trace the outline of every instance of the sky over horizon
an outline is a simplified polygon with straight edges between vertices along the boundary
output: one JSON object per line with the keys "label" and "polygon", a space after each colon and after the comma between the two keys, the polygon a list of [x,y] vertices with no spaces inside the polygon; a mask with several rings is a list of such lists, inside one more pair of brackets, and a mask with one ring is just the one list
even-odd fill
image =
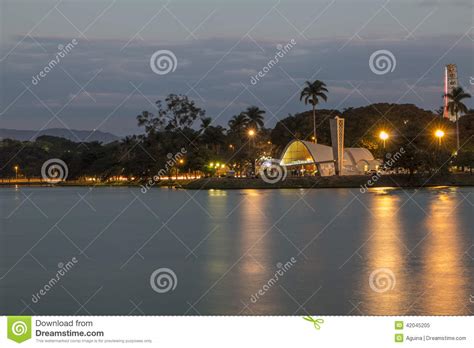
{"label": "sky over horizon", "polygon": [[[30,129],[37,130],[47,128],[97,129],[120,135],[139,133],[135,117],[143,110],[153,111],[155,101],[171,93],[186,94],[208,113],[215,124],[226,125],[231,117],[252,104],[266,110],[266,126],[270,127],[288,115],[310,109],[299,101],[299,91],[306,80],[320,79],[327,83],[330,99],[318,107],[339,110],[378,102],[413,103],[424,109],[437,109],[442,103],[443,66],[448,63],[457,63],[460,83],[469,93],[474,94],[474,54],[473,2],[469,0],[359,1],[340,0],[318,1],[287,0],[275,1],[192,1],[186,0],[164,1],[64,1],[0,0],[0,128]],[[171,51],[176,58],[174,69],[165,74],[156,74],[150,61],[154,53],[161,50]],[[389,70],[370,66],[371,58],[378,50],[388,58]],[[43,77],[35,79],[66,46],[71,48]],[[270,67],[269,62],[286,45],[290,48]],[[269,71],[255,83],[252,78],[265,68]],[[469,99],[468,106],[474,107]]]}

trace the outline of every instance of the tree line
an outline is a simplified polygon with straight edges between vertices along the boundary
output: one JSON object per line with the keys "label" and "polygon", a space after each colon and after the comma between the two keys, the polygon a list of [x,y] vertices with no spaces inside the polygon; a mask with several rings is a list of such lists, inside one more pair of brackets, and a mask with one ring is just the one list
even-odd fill
{"label": "tree line", "polygon": [[[12,178],[19,172],[22,177],[39,177],[43,163],[50,158],[59,158],[67,164],[69,173],[68,179],[80,179],[86,177],[94,177],[102,180],[119,176],[145,181],[167,166],[169,158],[185,148],[185,154],[172,169],[184,175],[214,175],[216,170],[214,163],[225,164],[237,172],[244,173],[252,167],[256,158],[266,156],[278,158],[286,144],[295,138],[330,145],[329,119],[339,115],[345,118],[345,147],[366,147],[378,158],[383,158],[403,147],[406,154],[396,163],[398,167],[405,169],[411,173],[446,173],[453,165],[462,169],[474,167],[474,113],[467,108],[463,100],[471,97],[461,89],[453,90],[448,96],[451,103],[447,105],[453,113],[462,117],[454,123],[444,119],[437,113],[421,109],[412,104],[400,104],[378,103],[356,108],[337,110],[317,108],[320,104],[328,99],[328,90],[323,81],[307,82],[300,95],[301,101],[312,106],[310,111],[287,116],[277,122],[273,128],[265,127],[266,111],[256,106],[250,106],[230,119],[226,127],[216,124],[220,120],[214,120],[187,95],[170,94],[163,100],[158,100],[154,111],[143,111],[136,118],[138,126],[143,129],[143,134],[127,136],[121,140],[106,144],[95,142],[81,143],[50,136],[40,136],[34,141],[19,141],[7,139],[0,140],[0,178]],[[378,134],[382,129],[390,135],[384,148]],[[445,135],[442,139],[436,138],[433,133],[438,129],[442,129]]]}

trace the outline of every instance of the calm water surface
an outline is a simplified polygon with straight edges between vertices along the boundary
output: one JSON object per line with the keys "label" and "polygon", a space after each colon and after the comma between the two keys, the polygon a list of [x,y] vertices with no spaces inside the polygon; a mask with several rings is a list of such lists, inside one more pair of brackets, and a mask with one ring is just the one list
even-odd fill
{"label": "calm water surface", "polygon": [[[282,190],[194,191],[154,189],[143,195],[138,188],[79,188],[0,188],[0,312],[7,314],[29,313],[46,314],[295,314],[460,315],[471,314],[474,308],[469,299],[474,283],[474,188],[439,188],[416,190],[377,189],[364,194],[355,189]],[[150,285],[150,276],[157,268],[170,268],[177,276],[176,288],[166,293],[156,293]],[[31,299],[56,276],[59,267],[75,257],[79,262],[36,300]],[[292,259],[296,260],[292,266],[281,266]]]}

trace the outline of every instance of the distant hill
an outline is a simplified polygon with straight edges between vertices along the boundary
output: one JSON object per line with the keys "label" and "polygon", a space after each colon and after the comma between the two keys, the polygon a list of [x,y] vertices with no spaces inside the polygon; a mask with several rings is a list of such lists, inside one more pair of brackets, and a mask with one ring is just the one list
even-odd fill
{"label": "distant hill", "polygon": [[0,139],[11,139],[25,141],[36,140],[37,137],[45,135],[64,138],[76,142],[85,141],[89,142],[96,141],[104,143],[109,143],[120,139],[120,137],[110,133],[99,131],[77,130],[70,130],[63,128],[57,128],[45,129],[41,131],[27,130],[6,129],[0,128]]}

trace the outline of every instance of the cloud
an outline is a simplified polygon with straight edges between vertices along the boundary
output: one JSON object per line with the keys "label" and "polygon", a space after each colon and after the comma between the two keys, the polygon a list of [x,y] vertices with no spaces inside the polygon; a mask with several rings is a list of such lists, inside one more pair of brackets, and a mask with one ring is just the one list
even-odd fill
{"label": "cloud", "polygon": [[[127,41],[103,39],[78,40],[78,45],[37,85],[32,87],[31,91],[56,113],[69,103],[59,115],[68,123],[83,129],[96,128],[106,116],[115,111],[110,121],[103,124],[102,129],[122,134],[137,132],[135,117],[141,110],[152,109],[150,103],[170,93],[184,93],[190,96],[212,116],[223,113],[217,123],[225,125],[230,117],[249,105],[257,105],[276,114],[277,118],[307,109],[298,99],[299,86],[309,79],[320,79],[327,82],[330,93],[327,108],[365,105],[369,102],[411,102],[427,109],[437,108],[441,102],[442,69],[445,63],[457,62],[461,78],[474,75],[472,63],[472,41],[452,35],[418,38],[414,40],[364,40],[343,38],[314,40],[297,40],[297,44],[255,85],[250,84],[250,77],[263,69],[276,52],[276,40],[257,41],[235,38],[193,40],[172,45],[152,41],[135,42],[123,48]],[[22,42],[2,64],[3,84],[9,88],[2,88],[2,111],[24,91],[24,84],[31,85],[31,78],[45,67],[56,53],[60,44],[64,45],[73,38],[35,37]],[[51,116],[33,94],[26,92],[11,106],[1,120],[6,128],[32,128],[24,125],[45,123]],[[177,56],[178,65],[174,72],[164,75],[157,75],[150,69],[150,56],[159,49],[169,49]],[[396,59],[395,71],[385,75],[376,75],[369,69],[369,57],[375,50],[390,50]],[[358,86],[360,93],[353,93],[353,86]],[[415,95],[406,85],[414,85]],[[139,92],[135,91],[133,84],[139,88]],[[232,105],[227,105],[236,97]]]}

